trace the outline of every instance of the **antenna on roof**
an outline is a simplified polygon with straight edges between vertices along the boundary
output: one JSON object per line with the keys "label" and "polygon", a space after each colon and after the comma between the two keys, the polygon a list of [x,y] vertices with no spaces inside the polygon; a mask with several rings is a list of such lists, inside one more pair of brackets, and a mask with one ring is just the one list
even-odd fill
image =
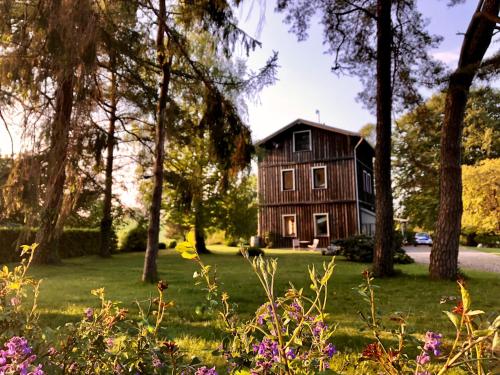
{"label": "antenna on roof", "polygon": [[315,112],[318,117],[318,123],[320,123],[320,113],[319,109],[315,109],[317,110]]}

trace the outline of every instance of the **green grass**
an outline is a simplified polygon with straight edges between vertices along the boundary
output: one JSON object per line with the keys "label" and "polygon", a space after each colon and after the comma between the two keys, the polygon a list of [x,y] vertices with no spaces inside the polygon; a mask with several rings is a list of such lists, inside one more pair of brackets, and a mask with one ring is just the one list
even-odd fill
{"label": "green grass", "polygon": [[[70,320],[77,320],[87,306],[97,306],[97,300],[89,293],[92,288],[105,287],[107,298],[119,301],[133,313],[135,300],[143,300],[156,292],[155,286],[140,283],[144,253],[129,253],[117,255],[110,259],[88,257],[65,260],[62,266],[38,266],[31,269],[31,276],[43,279],[39,301],[41,324],[56,327]],[[428,280],[426,267],[419,265],[405,265],[396,267],[403,273],[396,278],[376,280],[379,306],[384,313],[399,311],[409,315],[408,321],[411,327],[422,334],[431,329],[451,336],[453,330],[441,310],[451,309],[452,305],[438,303],[443,296],[457,296],[458,292],[454,283]],[[194,313],[195,307],[204,301],[204,292],[194,285],[192,276],[197,267],[194,263],[183,259],[172,250],[161,251],[158,264],[161,277],[169,282],[168,297],[176,302],[167,319],[171,337],[207,358],[209,350],[216,347],[222,334],[213,322]],[[369,336],[360,330],[363,326],[358,316],[358,310],[366,310],[366,306],[353,290],[361,281],[361,273],[369,265],[350,263],[339,257],[331,283],[328,309],[332,321],[339,324],[334,340],[339,349],[359,351],[370,341]],[[236,255],[236,249],[222,246],[210,246],[215,254],[203,256],[203,262],[216,266],[223,290],[227,290],[233,302],[238,303],[240,314],[248,317],[264,300],[264,295],[244,258]],[[284,293],[290,281],[298,287],[309,288],[307,265],[314,264],[317,268],[327,259],[316,252],[272,250],[266,252],[267,256],[277,257],[279,266],[276,290]],[[488,312],[500,311],[500,302],[497,297],[500,291],[500,279],[497,274],[472,271],[467,271],[468,284],[473,300],[473,307]]]}
{"label": "green grass", "polygon": [[482,252],[495,254],[500,255],[500,248],[494,248],[480,247],[482,248],[475,247],[463,246],[462,248],[466,250],[470,250]]}

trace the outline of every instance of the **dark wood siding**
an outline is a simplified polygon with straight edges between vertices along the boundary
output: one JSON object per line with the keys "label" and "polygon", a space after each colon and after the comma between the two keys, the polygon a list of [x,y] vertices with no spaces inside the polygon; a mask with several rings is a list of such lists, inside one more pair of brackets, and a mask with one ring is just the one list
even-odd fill
{"label": "dark wood siding", "polygon": [[[358,141],[359,137],[321,129],[303,124],[297,124],[262,144],[258,167],[259,215],[259,235],[263,237],[270,232],[275,236],[274,247],[292,247],[292,238],[283,237],[283,214],[296,214],[297,238],[302,241],[314,241],[314,224],[313,213],[329,213],[329,237],[319,237],[319,247],[326,247],[332,239],[345,238],[358,232],[358,216],[356,196],[356,178],[354,148]],[[311,130],[311,151],[293,152],[293,132]],[[326,166],[327,189],[312,189],[312,167]],[[282,169],[293,169],[295,173],[295,189],[291,191],[281,191],[281,173]],[[373,150],[367,145],[369,155],[363,155],[367,152],[362,142],[357,153],[358,161],[357,168],[366,163],[371,167]],[[359,179],[358,169],[358,183],[362,183]]]}
{"label": "dark wood siding", "polygon": [[[258,178],[259,182],[260,204],[265,205],[273,204],[276,205],[290,203],[312,203],[316,202],[355,201],[354,166],[354,158],[347,159],[327,162],[321,162],[294,164],[290,164],[285,166],[277,165],[260,165]],[[326,166],[326,173],[327,189],[312,189],[312,167],[316,166]],[[281,173],[282,169],[293,169],[295,172],[295,190],[291,191],[281,191]]]}
{"label": "dark wood siding", "polygon": [[[345,157],[353,157],[353,145],[351,145],[351,137],[341,134],[304,126],[298,125],[282,133],[277,136],[271,141],[262,146],[264,154],[260,162],[261,165],[283,165],[304,162],[325,161]],[[293,132],[302,130],[311,130],[312,151],[307,151],[293,152]]]}
{"label": "dark wood siding", "polygon": [[289,214],[296,214],[297,238],[303,241],[308,241],[312,242],[314,238],[314,227],[313,214],[318,213],[329,213],[329,227],[330,237],[316,237],[320,240],[319,246],[324,248],[330,243],[331,239],[338,238],[344,238],[355,234],[357,229],[356,204],[352,203],[318,204],[266,206],[260,207],[259,214],[259,224],[262,238],[269,233],[273,233],[276,239],[273,247],[292,247],[292,239],[287,237],[283,237],[283,228],[282,215]]}

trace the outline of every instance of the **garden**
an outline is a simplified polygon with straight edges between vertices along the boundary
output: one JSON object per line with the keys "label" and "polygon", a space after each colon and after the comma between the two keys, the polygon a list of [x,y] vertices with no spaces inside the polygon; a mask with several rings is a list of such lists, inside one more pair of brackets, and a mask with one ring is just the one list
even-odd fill
{"label": "garden", "polygon": [[[3,367],[11,370],[24,363],[33,375],[45,368],[46,373],[167,373],[223,373],[229,369],[241,373],[352,373],[425,373],[426,369],[438,370],[470,342],[479,342],[461,354],[450,366],[459,365],[463,369],[446,373],[467,373],[463,365],[479,355],[478,363],[469,365],[486,373],[498,364],[492,344],[498,340],[498,300],[490,291],[500,287],[500,281],[496,274],[468,270],[460,285],[466,285],[467,291],[445,281],[428,281],[424,266],[413,264],[398,266],[399,275],[392,279],[373,280],[367,273],[368,264],[347,262],[344,257],[325,257],[315,252],[291,250],[266,250],[263,258],[245,259],[237,249],[221,245],[212,246],[210,255],[197,256],[193,247],[188,242],[179,244],[177,250],[161,250],[158,264],[163,281],[155,286],[142,283],[139,277],[143,253],[122,253],[108,259],[92,256],[68,259],[60,266],[34,266],[24,275],[24,267],[2,271],[2,300],[1,323],[4,328],[2,340],[20,336],[23,343],[5,343]],[[279,342],[269,307],[269,298],[274,298],[284,338],[292,338],[288,351],[289,362],[282,368]],[[31,346],[25,353],[15,358],[6,354],[17,345]],[[458,344],[454,342],[459,326],[463,331]],[[433,341],[426,336],[426,331],[435,333]],[[37,298],[36,307],[32,303],[34,287]],[[461,318],[470,316],[470,328]],[[432,341],[441,343],[430,351]],[[373,292],[374,311],[369,304]]]}

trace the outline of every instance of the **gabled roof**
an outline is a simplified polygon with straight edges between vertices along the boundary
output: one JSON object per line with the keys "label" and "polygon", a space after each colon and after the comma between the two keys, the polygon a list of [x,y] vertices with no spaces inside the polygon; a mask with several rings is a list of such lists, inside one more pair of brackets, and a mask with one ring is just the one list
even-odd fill
{"label": "gabled roof", "polygon": [[316,128],[332,132],[343,134],[348,136],[363,137],[359,133],[337,128],[314,122],[302,119],[298,119],[273,133],[265,138],[255,142],[255,146],[259,146],[265,143],[281,133],[291,128],[296,125],[301,124],[307,125]]}

